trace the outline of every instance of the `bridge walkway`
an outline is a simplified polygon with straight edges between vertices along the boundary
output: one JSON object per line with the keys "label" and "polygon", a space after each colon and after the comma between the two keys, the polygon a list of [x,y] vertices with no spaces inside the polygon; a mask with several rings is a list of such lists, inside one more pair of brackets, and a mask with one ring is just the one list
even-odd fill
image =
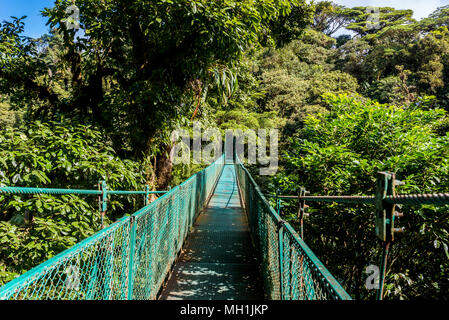
{"label": "bridge walkway", "polygon": [[186,240],[183,250],[161,295],[160,299],[165,300],[251,300],[264,298],[263,288],[258,265],[251,239],[247,218],[241,204],[234,165],[225,164],[222,174],[207,208],[198,218]]}

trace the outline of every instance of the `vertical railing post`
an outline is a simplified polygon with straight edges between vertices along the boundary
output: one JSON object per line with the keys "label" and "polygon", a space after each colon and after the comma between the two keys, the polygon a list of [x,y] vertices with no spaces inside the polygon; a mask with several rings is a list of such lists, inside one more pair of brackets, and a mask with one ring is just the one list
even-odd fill
{"label": "vertical railing post", "polygon": [[298,196],[298,217],[300,224],[300,228],[301,238],[304,239],[304,220],[305,210],[308,206],[305,204],[305,200],[303,198],[306,194],[306,189],[302,187],[301,186]]}
{"label": "vertical railing post", "polygon": [[134,260],[135,245],[136,239],[136,217],[131,215],[130,220],[130,229],[131,233],[130,238],[130,252],[128,272],[128,291],[127,300],[132,300],[133,296],[133,283]]}
{"label": "vertical railing post", "polygon": [[146,185],[145,188],[145,193],[144,206],[148,206],[149,202],[150,193],[149,186],[150,185]]}
{"label": "vertical railing post", "polygon": [[104,220],[107,209],[107,185],[105,180],[99,182],[99,190],[103,192],[102,193],[99,197],[99,207],[101,219],[101,229],[104,229]]}
{"label": "vertical railing post", "polygon": [[[104,220],[107,209],[107,188],[106,181],[101,180],[98,185],[99,190],[102,192],[99,196],[99,208],[100,212],[101,222],[100,228],[104,230]],[[95,277],[97,278],[97,274],[104,274],[106,270],[105,264],[106,262],[106,249],[103,245],[98,248],[96,256],[94,269],[96,273]],[[100,278],[98,284],[95,280],[97,287],[97,289],[102,290],[107,284],[107,277],[105,278]],[[96,294],[95,290],[93,290],[94,297]]]}
{"label": "vertical railing post", "polygon": [[280,216],[281,212],[281,200],[279,196],[280,191],[278,188],[276,191],[276,210],[278,215]]}
{"label": "vertical railing post", "polygon": [[385,200],[386,196],[395,196],[395,174],[388,172],[379,172],[377,176],[376,197],[376,235],[382,242],[382,257],[381,261],[379,285],[377,295],[377,300],[382,300],[383,298],[384,285],[387,268],[387,261],[388,255],[392,242],[394,239],[394,221],[395,205],[387,203]]}
{"label": "vertical railing post", "polygon": [[392,241],[387,241],[389,242],[383,242],[382,245],[382,255],[379,280],[379,288],[377,294],[377,300],[382,300],[383,298],[384,285],[385,281],[386,272],[387,264],[387,260],[389,252],[391,245]]}
{"label": "vertical railing post", "polygon": [[233,164],[237,163],[236,162],[237,157],[236,152],[236,147],[235,149],[236,143],[236,137],[233,136],[232,140],[233,160]]}
{"label": "vertical railing post", "polygon": [[110,244],[108,244],[108,248],[106,250],[106,262],[107,264],[105,270],[106,270],[105,283],[104,297],[102,298],[105,300],[110,300],[112,299],[113,291],[113,284],[114,262],[114,252],[115,238],[112,238],[112,240]]}
{"label": "vertical railing post", "polygon": [[285,221],[281,219],[278,234],[278,239],[279,245],[278,243],[279,251],[279,260],[280,280],[280,300],[283,300],[284,296],[283,291],[284,293],[284,258],[283,253],[284,233],[284,227]]}

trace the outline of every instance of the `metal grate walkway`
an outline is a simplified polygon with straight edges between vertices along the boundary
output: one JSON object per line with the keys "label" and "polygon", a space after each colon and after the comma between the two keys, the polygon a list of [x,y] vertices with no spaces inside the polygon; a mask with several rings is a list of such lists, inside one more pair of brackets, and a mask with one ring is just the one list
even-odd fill
{"label": "metal grate walkway", "polygon": [[208,207],[198,218],[188,236],[179,259],[161,295],[162,300],[248,300],[264,298],[262,283],[259,273],[258,263],[251,240],[247,218],[241,205],[234,165],[226,164],[224,168]]}

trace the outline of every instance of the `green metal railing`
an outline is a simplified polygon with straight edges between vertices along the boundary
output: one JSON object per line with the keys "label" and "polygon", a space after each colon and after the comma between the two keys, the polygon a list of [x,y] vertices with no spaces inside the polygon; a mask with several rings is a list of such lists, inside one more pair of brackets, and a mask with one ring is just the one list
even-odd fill
{"label": "green metal railing", "polygon": [[149,186],[147,185],[144,191],[121,191],[108,190],[106,182],[104,180],[99,182],[98,186],[98,190],[74,189],[43,188],[15,187],[0,187],[0,194],[19,195],[39,195],[43,194],[52,195],[84,195],[86,196],[99,195],[99,210],[101,217],[101,229],[104,229],[104,217],[107,210],[108,196],[111,195],[144,195],[144,206],[149,205],[149,198],[151,194],[164,194],[168,191],[149,191]]}
{"label": "green metal railing", "polygon": [[330,273],[296,232],[289,223],[285,222],[270,205],[262,193],[258,186],[242,163],[237,157],[236,162],[237,176],[243,204],[248,215],[249,223],[253,237],[261,262],[265,289],[270,299],[281,300],[351,300],[351,298],[339,283]]}
{"label": "green metal railing", "polygon": [[403,184],[397,180],[395,174],[390,172],[379,172],[377,175],[376,192],[376,196],[308,196],[305,188],[300,188],[300,193],[295,196],[290,195],[286,196],[277,194],[267,196],[276,199],[277,208],[277,212],[280,216],[281,201],[286,200],[298,200],[298,219],[300,223],[302,238],[304,238],[303,223],[305,209],[307,208],[306,201],[311,202],[341,203],[348,204],[361,204],[374,205],[376,209],[375,219],[376,229],[376,235],[382,243],[383,250],[380,264],[381,268],[379,286],[377,294],[377,299],[382,301],[383,295],[388,254],[391,249],[395,234],[403,232],[404,228],[395,228],[395,218],[402,216],[402,213],[396,211],[397,205],[432,205],[436,206],[449,205],[449,193],[437,194],[416,194],[396,195],[395,186]]}
{"label": "green metal railing", "polygon": [[[177,256],[191,227],[199,213],[207,203],[222,172],[225,160],[224,155],[210,166],[129,217],[125,217],[78,244],[31,270],[0,288],[0,299],[81,299],[96,300],[155,299]],[[352,299],[329,272],[289,224],[284,221],[270,206],[251,176],[243,165],[238,161],[235,165],[241,197],[248,216],[249,223],[260,259],[266,292],[271,299],[302,299],[307,300],[330,299]],[[63,194],[67,193],[97,195],[101,197],[100,212],[106,212],[105,204],[108,194],[143,194],[148,199],[148,188],[144,191],[109,191],[103,181],[99,190],[82,190],[15,188],[4,187],[0,189],[2,193],[18,194]]]}
{"label": "green metal railing", "polygon": [[[31,270],[0,288],[0,299],[19,299],[36,300],[44,299],[133,300],[155,299],[171,267],[175,260],[196,217],[206,204],[222,171],[224,161],[223,156],[207,168],[196,174],[155,201],[128,217],[123,218],[76,245]],[[0,188],[2,193],[20,192],[30,194],[36,194],[50,192],[54,194],[72,193],[79,194],[95,194],[106,198],[108,194],[148,194],[149,190],[132,192],[126,191],[85,190],[40,189],[22,188]]]}

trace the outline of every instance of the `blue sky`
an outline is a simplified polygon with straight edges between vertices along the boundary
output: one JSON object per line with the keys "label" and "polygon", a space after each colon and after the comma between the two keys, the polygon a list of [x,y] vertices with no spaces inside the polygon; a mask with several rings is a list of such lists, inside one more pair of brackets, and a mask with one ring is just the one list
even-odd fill
{"label": "blue sky", "polygon": [[[4,20],[9,20],[11,16],[19,16],[27,15],[25,27],[25,35],[32,37],[37,37],[47,32],[49,28],[45,26],[46,20],[40,15],[40,11],[45,7],[49,7],[53,6],[54,0],[0,0],[0,22]],[[415,13],[414,18],[419,19],[427,16],[437,8],[437,7],[449,4],[449,0],[332,0],[336,3],[344,5],[348,7],[361,6],[390,6],[399,9],[413,9]],[[344,33],[343,30],[338,34]]]}
{"label": "blue sky", "polygon": [[0,0],[0,22],[3,22],[5,20],[11,20],[10,16],[20,17],[24,15],[28,16],[25,22],[25,35],[32,37],[38,37],[43,34],[48,32],[48,28],[45,24],[47,20],[41,16],[40,11],[41,10],[46,7],[52,7],[54,3],[54,0]]}
{"label": "blue sky", "polygon": [[414,13],[414,18],[418,20],[427,16],[434,11],[439,7],[449,4],[449,0],[333,0],[333,2],[349,7],[362,6],[366,6],[393,7],[397,9],[413,9]]}

